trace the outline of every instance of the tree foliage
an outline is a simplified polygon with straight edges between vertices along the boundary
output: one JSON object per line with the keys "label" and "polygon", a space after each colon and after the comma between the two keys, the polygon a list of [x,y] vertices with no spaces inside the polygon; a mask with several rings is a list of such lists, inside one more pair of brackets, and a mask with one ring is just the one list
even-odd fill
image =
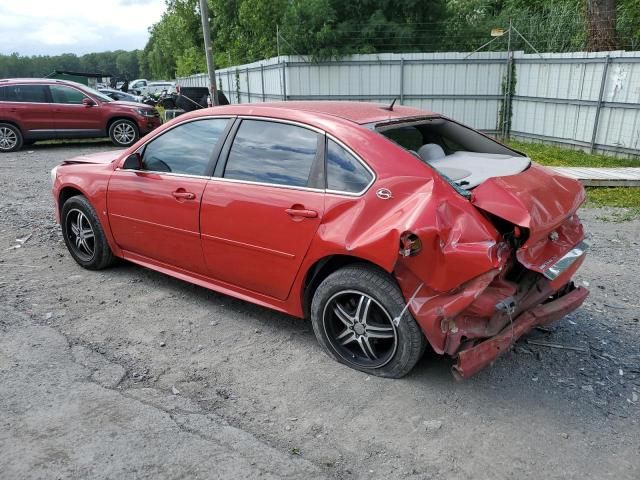
{"label": "tree foliage", "polygon": [[73,54],[65,54],[53,56],[22,56],[17,53],[9,55],[0,55],[0,78],[15,77],[42,77],[51,73],[55,70],[63,70],[94,73],[102,73],[132,79],[137,77],[140,71],[139,58],[140,51],[136,50],[130,51],[119,50],[111,52],[92,53],[80,56]]}
{"label": "tree foliage", "polygon": [[[301,54],[312,60],[330,59],[353,53],[440,51],[472,51],[491,39],[489,32],[495,27],[507,28],[510,23],[528,40],[529,44],[518,35],[512,35],[512,48],[532,51],[531,44],[538,51],[559,51],[584,50],[589,48],[588,29],[589,2],[601,0],[294,0],[209,0],[216,65],[221,68],[275,56],[279,50],[281,54]],[[167,0],[168,9],[160,23],[153,27],[148,49],[160,43],[167,61],[157,64],[165,77],[174,72],[180,76],[204,70],[204,58],[198,13],[197,0]],[[618,42],[614,47],[627,49],[640,48],[640,0],[605,0],[617,4],[615,26]],[[169,27],[180,21],[185,23],[181,24],[182,38],[176,38]],[[488,49],[505,50],[506,37],[491,44]]]}
{"label": "tree foliage", "polygon": [[[472,51],[491,39],[489,32],[494,28],[508,28],[510,22],[530,43],[513,34],[511,48],[532,52],[531,45],[541,52],[559,52],[601,48],[640,49],[640,0],[279,0],[208,0],[216,67],[223,67],[245,63],[277,55],[300,54],[311,60],[325,60],[354,53]],[[167,8],[160,21],[151,27],[149,40],[144,50],[129,52],[105,52],[78,56],[72,55],[22,57],[18,55],[0,56],[0,76],[42,76],[56,69],[102,71],[122,76],[167,79],[206,71],[198,0],[166,0]],[[597,23],[601,32],[610,33],[605,43],[594,43],[590,25],[594,24],[593,4],[603,5],[608,16],[605,23]],[[485,48],[504,51],[507,40],[505,35]]]}

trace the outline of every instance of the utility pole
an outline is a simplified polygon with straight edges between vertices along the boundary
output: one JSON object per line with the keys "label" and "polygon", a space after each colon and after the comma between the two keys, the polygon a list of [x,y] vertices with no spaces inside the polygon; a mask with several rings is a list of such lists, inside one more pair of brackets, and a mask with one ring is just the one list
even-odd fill
{"label": "utility pole", "polygon": [[200,0],[200,10],[204,42],[209,81],[209,87],[211,102],[212,106],[218,106],[218,101],[217,88],[215,78],[215,69],[211,41],[208,6],[207,0]]}
{"label": "utility pole", "polygon": [[512,39],[512,19],[510,18],[509,20],[507,56],[507,78],[505,96],[503,107],[502,141],[506,141],[509,135],[510,127],[511,94],[512,66],[511,37]]}

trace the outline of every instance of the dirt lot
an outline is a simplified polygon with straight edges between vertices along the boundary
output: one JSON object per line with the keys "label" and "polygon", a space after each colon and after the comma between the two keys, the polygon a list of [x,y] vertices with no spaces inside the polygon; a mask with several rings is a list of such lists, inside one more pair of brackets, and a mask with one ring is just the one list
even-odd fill
{"label": "dirt lot", "polygon": [[[355,372],[334,362],[320,352],[310,324],[125,263],[101,272],[84,271],[69,257],[53,219],[49,170],[66,157],[112,148],[106,142],[40,146],[0,157],[0,473],[2,478],[333,478],[356,479],[381,478],[437,479],[442,478],[640,479],[640,363],[639,332],[640,222],[608,223],[602,210],[582,211],[593,249],[576,281],[590,288],[592,294],[581,309],[546,331],[535,330],[493,366],[471,379],[456,383],[449,373],[450,361],[427,354],[411,375],[401,380],[385,380]],[[533,341],[572,349],[535,345]]]}

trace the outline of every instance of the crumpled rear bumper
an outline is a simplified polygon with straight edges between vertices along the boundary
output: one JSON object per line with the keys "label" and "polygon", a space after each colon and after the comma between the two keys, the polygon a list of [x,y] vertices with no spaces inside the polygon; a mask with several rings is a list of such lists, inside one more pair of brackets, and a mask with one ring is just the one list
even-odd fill
{"label": "crumpled rear bumper", "polygon": [[512,322],[496,335],[470,348],[461,350],[457,356],[457,363],[453,368],[454,375],[459,378],[470,377],[487,366],[508,349],[521,336],[537,326],[548,324],[557,320],[581,306],[589,293],[587,289],[578,287],[552,301],[539,305],[518,315]]}

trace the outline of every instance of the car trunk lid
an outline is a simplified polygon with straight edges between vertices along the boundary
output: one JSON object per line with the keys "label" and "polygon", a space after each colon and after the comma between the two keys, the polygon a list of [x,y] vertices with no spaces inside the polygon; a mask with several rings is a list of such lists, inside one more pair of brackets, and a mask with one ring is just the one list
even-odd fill
{"label": "car trunk lid", "polygon": [[521,173],[514,175],[490,178],[474,189],[470,200],[474,206],[514,225],[527,229],[529,236],[517,252],[517,258],[525,267],[542,273],[584,238],[582,226],[575,213],[585,198],[584,190],[579,182],[532,163],[530,167]]}

